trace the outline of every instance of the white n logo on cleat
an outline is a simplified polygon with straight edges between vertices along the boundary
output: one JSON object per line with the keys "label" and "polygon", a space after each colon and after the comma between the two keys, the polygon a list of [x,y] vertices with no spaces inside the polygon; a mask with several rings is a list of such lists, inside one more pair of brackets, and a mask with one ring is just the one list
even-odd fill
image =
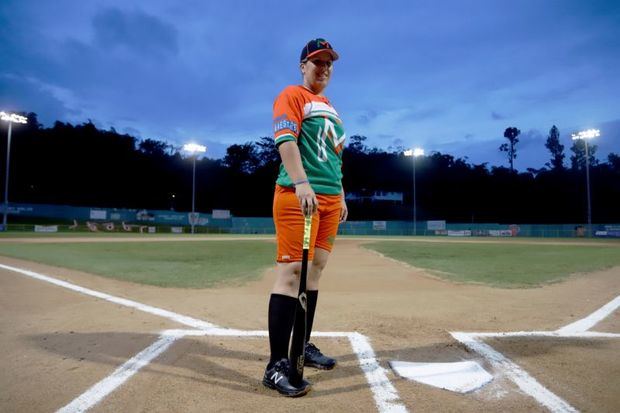
{"label": "white n logo on cleat", "polygon": [[283,377],[283,375],[281,375],[277,372],[276,372],[272,375],[271,380],[272,380],[276,383],[274,384],[278,384],[278,383]]}

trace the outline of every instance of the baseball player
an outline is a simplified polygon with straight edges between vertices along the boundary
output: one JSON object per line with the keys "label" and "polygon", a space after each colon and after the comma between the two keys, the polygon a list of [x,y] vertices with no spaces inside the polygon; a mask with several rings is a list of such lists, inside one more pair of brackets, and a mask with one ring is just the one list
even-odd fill
{"label": "baseball player", "polygon": [[342,182],[342,152],[344,145],[345,135],[340,117],[323,92],[329,83],[333,72],[333,64],[339,57],[328,41],[319,38],[309,41],[302,50],[299,65],[303,80],[303,84],[286,87],[275,100],[273,108],[274,138],[282,160],[276,184],[273,206],[273,216],[276,229],[277,249],[277,277],[270,297],[268,315],[269,340],[271,356],[264,375],[263,384],[286,396],[302,396],[310,390],[311,384],[304,380],[298,388],[289,382],[288,346],[293,325],[301,267],[304,214],[312,214],[312,225],[307,286],[307,326],[305,354],[305,366],[328,370],[334,368],[336,360],[323,354],[316,346],[309,342],[317,302],[320,278],[333,246],[339,223],[345,221],[348,213]]}

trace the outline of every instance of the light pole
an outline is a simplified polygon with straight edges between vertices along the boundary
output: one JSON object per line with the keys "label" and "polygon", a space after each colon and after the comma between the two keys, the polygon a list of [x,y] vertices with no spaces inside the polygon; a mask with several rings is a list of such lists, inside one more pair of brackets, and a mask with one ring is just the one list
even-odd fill
{"label": "light pole", "polygon": [[424,155],[424,150],[420,148],[414,148],[416,149],[411,149],[404,152],[405,156],[411,156],[413,159],[413,235],[417,235],[417,230],[416,226],[417,220],[416,197],[416,177],[415,179],[416,171],[416,157]]}
{"label": "light pole", "polygon": [[198,153],[202,153],[206,152],[206,146],[201,145],[193,143],[188,144],[184,145],[183,149],[192,155],[193,163],[193,168],[192,191],[192,210],[191,215],[192,219],[190,221],[191,229],[191,233],[194,234],[195,230],[195,180],[196,160]]}
{"label": "light pole", "polygon": [[591,237],[592,235],[591,205],[590,189],[589,166],[588,139],[592,139],[596,137],[600,136],[600,131],[596,129],[588,129],[590,130],[581,131],[577,133],[572,134],[572,139],[576,140],[580,139],[584,141],[585,149],[586,173],[586,181],[587,203],[587,214],[588,232],[588,236]]}
{"label": "light pole", "polygon": [[8,199],[9,175],[10,148],[12,128],[12,123],[16,123],[27,124],[27,117],[22,116],[15,114],[10,113],[0,112],[0,120],[8,122],[7,152],[6,155],[6,164],[5,183],[4,200],[3,223],[2,230],[7,231]]}

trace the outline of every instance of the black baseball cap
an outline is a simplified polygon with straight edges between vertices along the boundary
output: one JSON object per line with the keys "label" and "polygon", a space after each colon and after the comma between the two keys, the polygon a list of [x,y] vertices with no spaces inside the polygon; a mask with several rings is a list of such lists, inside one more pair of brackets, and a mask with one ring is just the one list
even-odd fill
{"label": "black baseball cap", "polygon": [[333,49],[330,43],[326,40],[322,38],[318,38],[309,41],[303,48],[301,53],[300,62],[303,62],[313,56],[323,51],[329,52],[335,62],[339,57],[339,55]]}

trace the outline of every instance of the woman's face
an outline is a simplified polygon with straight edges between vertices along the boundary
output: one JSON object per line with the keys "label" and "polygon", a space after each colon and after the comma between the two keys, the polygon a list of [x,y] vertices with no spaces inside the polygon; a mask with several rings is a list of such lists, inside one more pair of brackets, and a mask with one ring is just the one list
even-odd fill
{"label": "woman's face", "polygon": [[333,62],[330,52],[324,52],[316,54],[301,64],[300,66],[305,86],[309,88],[316,93],[321,93],[328,85],[333,69]]}

